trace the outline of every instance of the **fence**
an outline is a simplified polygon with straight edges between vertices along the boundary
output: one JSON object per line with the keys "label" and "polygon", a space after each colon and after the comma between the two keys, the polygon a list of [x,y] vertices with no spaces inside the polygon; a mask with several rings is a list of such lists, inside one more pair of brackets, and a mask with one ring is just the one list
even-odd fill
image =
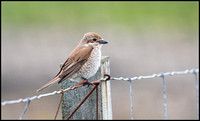
{"label": "fence", "polygon": [[197,119],[199,119],[199,86],[197,77],[197,73],[200,71],[197,69],[190,69],[192,70],[179,71],[175,71],[163,73],[155,74],[148,76],[142,76],[130,78],[124,78],[122,77],[118,78],[112,77],[111,80],[120,80],[129,81],[130,83],[130,96],[131,102],[130,100],[131,104],[131,119],[133,119],[133,102],[132,98],[133,100],[132,91],[132,81],[135,80],[146,79],[158,77],[161,77],[163,81],[163,89],[164,105],[164,119],[167,119],[167,107],[166,96],[167,98],[166,93],[166,83],[165,76],[184,75],[182,74],[194,74],[195,78],[195,83],[196,97],[196,101],[197,105],[196,103],[197,115]]}
{"label": "fence", "polygon": [[[133,102],[132,85],[132,81],[136,80],[152,78],[160,77],[162,79],[163,83],[163,94],[164,100],[163,98],[164,110],[164,119],[167,119],[167,104],[166,85],[166,81],[165,77],[168,76],[180,75],[187,74],[194,74],[195,83],[196,97],[197,119],[199,119],[199,86],[198,81],[197,74],[199,71],[199,69],[189,69],[191,70],[179,71],[175,71],[163,73],[155,74],[149,76],[145,76],[131,77],[133,78],[128,77],[126,78],[122,77],[116,78],[118,77],[111,77],[110,80],[121,80],[126,81],[130,83],[130,100],[131,108],[130,106],[131,114],[131,119],[133,119]],[[102,91],[101,91],[103,95],[101,99],[102,102],[101,103],[104,103],[99,109],[103,109],[105,111],[100,110],[103,116],[102,118],[102,116],[98,119],[112,119],[111,99],[110,93],[110,81],[104,82],[102,83],[101,81],[101,85],[104,84],[101,87],[101,90],[105,90],[106,88],[106,92]],[[17,103],[26,102],[27,104],[22,114],[19,119],[22,119],[29,105],[32,100],[39,99],[43,97],[49,96],[57,94],[62,94],[60,93],[64,92],[60,90],[61,91],[55,91],[51,93],[43,94],[41,94],[37,96],[29,97],[22,99],[7,101],[2,102],[1,105],[4,106],[9,104],[13,104]],[[104,70],[99,73],[109,73],[109,69],[108,68],[109,64],[107,60],[107,63],[102,65],[101,67],[103,66],[105,67],[100,70]],[[66,90],[64,90],[65,92],[73,88],[64,88]],[[96,105],[100,104],[100,102],[95,103],[98,104]],[[105,80],[106,79],[102,79],[100,80]],[[97,100],[99,100],[98,97]],[[96,96],[97,97],[100,95]],[[108,59],[107,57],[106,59]],[[106,83],[108,82],[108,84]],[[106,97],[106,101],[105,99]],[[96,108],[98,109],[98,107]],[[98,113],[97,115],[99,115]],[[104,99],[104,102],[103,101]]]}

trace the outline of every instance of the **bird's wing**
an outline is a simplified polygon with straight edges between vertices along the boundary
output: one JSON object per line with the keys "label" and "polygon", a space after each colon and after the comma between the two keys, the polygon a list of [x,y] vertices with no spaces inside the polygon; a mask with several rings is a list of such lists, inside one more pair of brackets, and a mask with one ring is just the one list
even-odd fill
{"label": "bird's wing", "polygon": [[[75,48],[69,56],[67,60],[65,62],[61,68],[59,73],[57,75],[59,75],[59,79],[60,78],[62,79],[57,83],[60,83],[71,76],[78,71],[87,60],[89,57],[93,48],[92,46],[77,46],[79,47]],[[60,72],[61,72],[63,73],[60,74]]]}
{"label": "bird's wing", "polygon": [[37,90],[37,92],[38,92],[54,84],[55,84],[55,82],[59,81],[58,83],[62,82],[63,81],[68,78],[80,69],[82,66],[87,60],[90,55],[91,52],[93,48],[90,46],[77,46],[79,47],[75,48],[69,56],[69,57],[62,66],[59,72],[53,79]]}

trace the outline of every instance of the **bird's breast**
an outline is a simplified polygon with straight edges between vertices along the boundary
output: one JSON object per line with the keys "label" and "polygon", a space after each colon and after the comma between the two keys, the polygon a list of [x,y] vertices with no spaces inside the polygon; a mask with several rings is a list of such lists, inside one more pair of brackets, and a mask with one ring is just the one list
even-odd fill
{"label": "bird's breast", "polygon": [[97,47],[93,48],[93,49],[88,59],[84,65],[82,66],[78,72],[78,75],[82,77],[87,78],[87,79],[94,75],[98,70],[100,66],[101,54],[101,47]]}

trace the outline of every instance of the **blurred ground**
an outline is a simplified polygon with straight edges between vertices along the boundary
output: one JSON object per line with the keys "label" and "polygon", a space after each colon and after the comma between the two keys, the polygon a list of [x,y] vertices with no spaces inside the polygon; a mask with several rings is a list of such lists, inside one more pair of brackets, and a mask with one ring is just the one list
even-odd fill
{"label": "blurred ground", "polygon": [[[63,20],[58,25],[44,24],[45,25],[35,23],[30,25],[25,22],[12,22],[6,15],[12,12],[5,12],[7,4],[4,4],[3,15],[3,26],[1,29],[1,68],[1,101],[17,99],[38,95],[35,91],[42,85],[52,79],[59,70],[59,64],[65,61],[72,49],[78,44],[84,33],[91,31],[95,32],[101,35],[109,44],[102,47],[102,55],[106,55],[110,56],[111,70],[111,76],[116,77],[131,77],[171,71],[180,71],[199,67],[199,50],[199,46],[198,26],[197,8],[193,11],[185,10],[187,4],[182,5],[185,6],[179,10],[175,10],[178,16],[180,14],[184,16],[175,18],[167,14],[169,19],[165,21],[162,17],[158,21],[157,16],[161,15],[168,12],[162,12],[159,14],[148,13],[155,19],[148,19],[146,11],[140,16],[140,20],[131,22],[131,20],[139,19],[137,15],[134,19],[134,13],[131,18],[115,19],[110,18],[106,11],[110,11],[107,9],[103,12],[99,9],[95,9],[97,13],[105,13],[102,17],[106,16],[106,20],[110,20],[105,22],[103,18],[98,22],[91,16],[95,20],[88,20],[93,22],[84,23],[87,19],[85,18],[83,24],[79,21],[79,25],[75,25],[76,22],[72,23],[68,22],[62,26]],[[197,119],[196,108],[195,84],[194,75],[181,75],[166,77],[167,95],[167,106],[168,119]],[[133,82],[133,93],[134,119],[163,119],[164,115],[163,108],[162,81],[159,77],[152,79],[144,79]],[[130,119],[130,110],[129,83],[121,81],[115,81],[111,81],[112,97],[113,119]],[[59,102],[60,95],[55,95],[32,101],[23,119],[53,119]],[[1,107],[1,115],[2,119],[18,119],[23,111],[26,103],[7,105]],[[60,89],[58,85],[53,85],[42,93],[52,92]],[[171,6],[168,4],[165,11],[171,10],[171,8],[179,6],[179,4]],[[60,111],[57,119],[61,119],[61,111]],[[131,9],[131,7],[124,7],[120,9]],[[142,11],[142,6],[137,8]],[[192,8],[197,4],[192,4],[191,7]],[[125,14],[123,10],[120,15]],[[118,4],[113,5],[119,8]],[[182,9],[185,9],[181,14]],[[20,20],[19,17],[15,20]],[[141,20],[143,22],[137,22]],[[25,25],[21,26],[22,23]],[[93,15],[93,13],[88,14]],[[63,19],[68,20],[68,18]]]}

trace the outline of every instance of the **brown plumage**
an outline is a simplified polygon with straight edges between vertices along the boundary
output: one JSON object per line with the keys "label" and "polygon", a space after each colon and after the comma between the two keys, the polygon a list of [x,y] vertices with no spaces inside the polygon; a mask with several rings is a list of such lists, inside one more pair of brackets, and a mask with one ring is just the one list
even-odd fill
{"label": "brown plumage", "polygon": [[104,40],[97,34],[93,32],[90,32],[85,34],[78,45],[71,53],[67,59],[62,66],[58,74],[49,82],[43,86],[39,89],[36,91],[40,91],[45,88],[53,84],[58,81],[59,84],[68,78],[77,81],[83,80],[83,78],[86,78],[87,79],[94,75],[98,69],[100,65],[101,52],[100,48],[101,49],[102,44],[106,44],[108,43]]}
{"label": "brown plumage", "polygon": [[[60,70],[60,72],[63,71],[63,72],[59,77],[62,79],[57,83],[59,83],[68,78],[82,67],[82,66],[87,60],[90,55],[91,52],[93,48],[90,46],[86,48],[83,46],[78,46],[70,55],[68,59],[67,59],[63,65]],[[83,54],[83,53],[87,53],[88,54]],[[59,74],[60,73],[56,74],[59,75]]]}

